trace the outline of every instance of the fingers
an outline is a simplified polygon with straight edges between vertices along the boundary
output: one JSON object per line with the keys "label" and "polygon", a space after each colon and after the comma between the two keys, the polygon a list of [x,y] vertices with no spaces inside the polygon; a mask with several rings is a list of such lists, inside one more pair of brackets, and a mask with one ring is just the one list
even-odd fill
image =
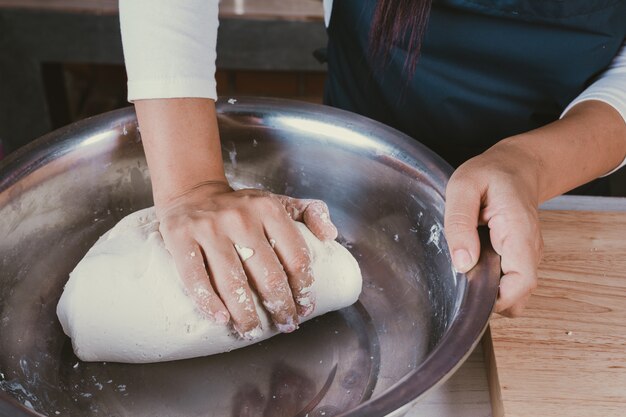
{"label": "fingers", "polygon": [[444,226],[445,235],[450,251],[453,264],[457,271],[464,273],[470,270],[478,261],[480,250],[480,243],[477,228],[479,213],[481,205],[481,193],[453,175],[448,184],[446,191]]}
{"label": "fingers", "polygon": [[496,307],[496,312],[504,316],[512,318],[520,317],[523,313],[524,309],[525,309],[529,299],[530,299],[530,294],[523,296],[523,298],[519,300],[510,307],[506,309],[500,310]]}
{"label": "fingers", "polygon": [[323,241],[336,240],[338,233],[336,226],[332,223],[328,207],[323,201],[310,199],[299,199],[278,195],[276,196],[283,205],[292,219],[298,221],[304,222],[314,235],[319,239]]}
{"label": "fingers", "polygon": [[521,313],[532,291],[537,285],[537,271],[543,245],[540,232],[537,208],[539,196],[537,171],[533,168],[527,169],[526,161],[532,167],[535,162],[534,157],[524,160],[527,156],[509,142],[501,146],[497,146],[466,162],[453,173],[446,190],[445,233],[456,269],[464,273],[476,264],[479,256],[480,244],[477,229],[477,222],[488,223],[493,248],[501,257],[502,276],[495,310],[506,315],[515,316]]}
{"label": "fingers", "polygon": [[252,292],[238,254],[229,238],[224,237],[215,237],[210,241],[204,238],[201,242],[207,256],[208,270],[213,278],[215,289],[230,313],[234,329],[245,339],[252,339],[258,337],[261,332],[261,325],[252,296]]}
{"label": "fingers", "polygon": [[[202,252],[198,245],[194,243],[187,244],[172,244],[168,249],[172,255],[179,275],[188,294],[194,301],[197,307],[205,316],[219,324],[225,324],[229,322],[230,316],[228,311],[214,290],[207,273]],[[184,251],[182,248],[188,248]]]}
{"label": "fingers", "polygon": [[336,240],[338,233],[336,226],[331,222],[328,206],[323,201],[313,200],[306,208],[304,212],[303,219],[304,222],[307,226],[318,239],[325,241]]}
{"label": "fingers", "polygon": [[315,305],[315,297],[311,290],[313,282],[313,277],[311,267],[311,260],[309,250],[304,239],[294,223],[283,219],[268,219],[265,225],[267,235],[270,242],[274,242],[274,249],[279,259],[285,270],[293,296],[295,302],[297,313],[300,317],[305,317],[309,315],[314,311]]}
{"label": "fingers", "polygon": [[231,321],[236,331],[245,338],[253,338],[261,333],[261,322],[256,309],[252,285],[279,332],[291,332],[297,328],[298,318],[310,315],[315,309],[315,300],[311,290],[313,282],[308,248],[293,219],[305,221],[316,235],[322,239],[334,239],[338,232],[331,222],[327,206],[322,202],[314,200],[300,200],[277,196],[256,190],[243,190],[236,192],[218,192],[200,187],[180,198],[174,206],[162,210],[161,227],[163,237],[171,236],[181,241],[192,241],[193,245],[173,245],[172,253],[187,291],[197,302],[201,311],[221,322]]}
{"label": "fingers", "polygon": [[496,305],[496,311],[506,316],[515,317],[521,314],[532,291],[536,288],[538,280],[537,271],[542,249],[542,239],[537,227],[533,227],[533,222],[509,222],[508,233],[498,240],[499,224],[493,226],[497,228],[492,231],[492,240],[494,247],[501,255],[501,267],[504,275],[501,279],[498,299]]}
{"label": "fingers", "polygon": [[298,320],[296,307],[287,276],[274,251],[266,239],[251,245],[254,250],[254,255],[246,259],[243,263],[244,269],[248,277],[252,282],[262,301],[263,305],[270,315],[276,327],[280,332],[287,333],[291,332],[297,329]]}

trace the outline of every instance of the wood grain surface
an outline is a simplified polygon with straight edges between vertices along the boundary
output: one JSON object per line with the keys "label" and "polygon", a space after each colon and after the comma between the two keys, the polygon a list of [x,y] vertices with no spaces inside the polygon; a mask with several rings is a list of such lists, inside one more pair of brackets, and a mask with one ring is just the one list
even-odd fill
{"label": "wood grain surface", "polygon": [[490,323],[492,346],[486,345],[485,351],[488,356],[493,348],[493,358],[486,358],[487,365],[494,359],[497,373],[489,369],[494,416],[519,417],[525,416],[618,417],[626,416],[626,213],[571,211],[543,211],[540,215],[545,246],[544,258],[540,267],[539,286],[530,300],[523,318],[509,319],[494,315]]}

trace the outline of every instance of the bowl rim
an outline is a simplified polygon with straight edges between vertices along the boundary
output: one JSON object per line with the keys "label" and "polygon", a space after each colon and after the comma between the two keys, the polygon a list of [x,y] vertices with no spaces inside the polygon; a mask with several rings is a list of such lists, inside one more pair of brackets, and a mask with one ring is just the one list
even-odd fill
{"label": "bowl rim", "polygon": [[[440,385],[460,367],[477,345],[486,329],[497,298],[500,275],[499,257],[492,248],[486,228],[480,229],[481,253],[477,265],[466,274],[457,273],[457,279],[466,281],[466,289],[452,321],[437,344],[421,364],[379,395],[360,404],[351,410],[339,414],[335,417],[380,417],[407,408],[430,390]],[[324,115],[324,121],[339,126],[365,125],[370,136],[384,137],[386,148],[381,144],[380,149],[372,149],[372,152],[382,152],[409,165],[428,178],[435,191],[445,200],[445,188],[453,170],[449,164],[420,142],[395,129],[361,115],[328,106],[293,100],[274,98],[233,96],[216,101],[218,115],[247,112],[266,113],[273,110],[289,114],[297,118],[310,118],[311,114]],[[7,155],[0,163],[0,195],[19,180],[40,167],[73,150],[76,143],[80,143],[100,132],[109,131],[113,128],[123,128],[127,123],[137,124],[134,108],[130,106],[84,119],[51,132]],[[21,404],[4,390],[0,390],[0,416],[21,417],[43,417],[43,415]],[[415,160],[428,160],[428,171],[412,165]],[[387,154],[394,149],[393,155]]]}

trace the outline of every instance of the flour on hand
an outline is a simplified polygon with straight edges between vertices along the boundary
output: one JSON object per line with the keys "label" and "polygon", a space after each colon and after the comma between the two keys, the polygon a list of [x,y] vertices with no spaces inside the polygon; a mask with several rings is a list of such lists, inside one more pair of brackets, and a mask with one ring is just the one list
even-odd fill
{"label": "flour on hand", "polygon": [[[258,342],[278,333],[257,296],[252,294],[262,326],[247,338],[239,338],[227,324],[222,325],[205,318],[196,308],[194,302],[186,295],[172,258],[164,246],[153,207],[128,215],[98,240],[72,272],[57,307],[57,314],[64,331],[72,340],[75,354],[84,361],[104,361],[134,363],[158,362],[203,356],[228,351]],[[314,280],[309,290],[316,298],[314,313],[302,320],[307,320],[325,313],[351,305],[357,300],[361,291],[362,279],[358,264],[352,255],[337,242],[320,242],[303,223],[296,223],[310,250]],[[240,247],[238,251],[243,262],[254,254],[252,249]]]}

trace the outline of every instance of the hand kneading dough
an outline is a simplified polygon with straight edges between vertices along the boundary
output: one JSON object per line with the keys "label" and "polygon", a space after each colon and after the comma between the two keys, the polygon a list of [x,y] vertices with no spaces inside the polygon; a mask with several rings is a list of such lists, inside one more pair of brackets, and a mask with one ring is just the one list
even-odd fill
{"label": "hand kneading dough", "polygon": [[[251,341],[238,338],[227,325],[218,325],[202,317],[197,311],[192,300],[185,294],[173,261],[162,240],[153,208],[149,208],[134,213],[121,220],[115,227],[101,237],[71,273],[57,308],[57,314],[64,331],[72,340],[75,354],[84,361],[105,361],[135,363],[158,362],[203,356],[228,351],[255,343],[278,333],[256,297],[255,302],[262,324],[263,332],[259,338]],[[336,242],[321,243],[301,222],[297,224],[311,252],[313,273],[315,279],[312,290],[316,297],[316,309],[307,319],[348,306],[357,300],[361,291],[362,279],[357,262],[348,251]]]}

